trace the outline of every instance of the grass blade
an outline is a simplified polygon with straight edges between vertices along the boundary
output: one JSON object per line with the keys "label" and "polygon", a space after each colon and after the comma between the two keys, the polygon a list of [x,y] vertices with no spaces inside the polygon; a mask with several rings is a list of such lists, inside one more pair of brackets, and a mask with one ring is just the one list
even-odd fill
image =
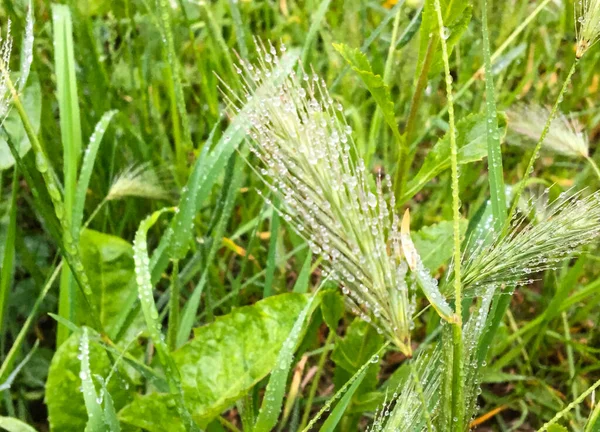
{"label": "grass blade", "polygon": [[90,138],[88,147],[85,152],[79,177],[76,188],[73,213],[73,228],[74,232],[78,237],[83,218],[83,214],[87,191],[98,151],[101,142],[105,132],[110,122],[117,111],[113,110],[104,114],[96,126]]}
{"label": "grass blade", "polygon": [[334,432],[337,425],[341,419],[346,409],[358,387],[362,382],[366,374],[366,369],[364,369],[358,377],[354,381],[335,408],[328,417],[321,428],[320,427],[320,432]]}
{"label": "grass blade", "polygon": [[265,280],[263,291],[263,298],[267,297],[273,294],[273,289],[272,287],[276,265],[277,245],[278,236],[279,232],[280,218],[277,207],[279,205],[275,202],[273,209],[271,220],[271,226],[270,237]]}
{"label": "grass blade", "polygon": [[79,374],[82,384],[82,391],[86,409],[88,416],[88,421],[86,427],[86,431],[93,432],[100,432],[106,429],[103,419],[104,416],[101,405],[98,401],[98,399],[90,368],[90,355],[88,328],[84,326],[80,342],[80,349],[81,369]]}
{"label": "grass blade", "polygon": [[9,432],[38,432],[34,428],[30,426],[18,419],[10,417],[0,417],[0,428]]}
{"label": "grass blade", "polygon": [[281,411],[289,372],[292,365],[293,355],[300,338],[306,320],[313,308],[313,304],[316,298],[320,298],[317,290],[311,297],[310,301],[305,306],[296,320],[279,354],[268,383],[263,401],[254,427],[253,432],[266,432],[270,431],[275,427],[278,418]]}
{"label": "grass blade", "polygon": [[163,335],[162,334],[158,311],[154,301],[147,246],[147,232],[156,222],[163,213],[174,210],[168,207],[155,212],[142,221],[136,233],[134,244],[134,255],[136,279],[141,306],[149,335],[155,345],[159,360],[163,367],[169,386],[170,391],[181,412],[182,421],[188,431],[198,431],[190,413],[184,402],[179,372],[171,357]]}
{"label": "grass blade", "polygon": [[301,56],[301,66],[307,66],[308,53],[310,52],[310,48],[320,28],[326,13],[332,0],[322,0],[318,8],[315,12],[311,17],[311,24],[308,32],[306,36]]}
{"label": "grass blade", "polygon": [[15,248],[16,229],[17,207],[18,183],[18,170],[16,164],[13,173],[11,204],[9,210],[9,220],[6,235],[6,239],[4,247],[4,255],[2,258],[2,267],[0,270],[0,334],[4,334],[5,327],[4,326],[6,318],[5,316],[9,298],[9,294],[14,274]]}
{"label": "grass blade", "polygon": [[[64,198],[64,218],[70,223],[71,231],[68,235],[77,240],[78,230],[74,229],[72,216],[74,207],[78,168],[82,145],[80,116],[76,83],[71,14],[68,6],[53,4],[52,9],[54,40],[54,58],[57,86],[57,96],[59,108],[61,137],[63,150]],[[64,267],[61,277],[59,299],[59,315],[73,321],[75,304],[71,273],[68,267]],[[60,325],[57,332],[57,345],[62,344],[69,336],[68,329]]]}
{"label": "grass blade", "polygon": [[226,224],[231,215],[237,194],[241,185],[242,175],[242,169],[236,169],[236,161],[237,157],[234,154],[229,164],[225,175],[226,181],[223,187],[221,198],[221,212],[212,233],[212,242],[205,263],[206,267],[204,269],[200,280],[191,296],[186,303],[183,311],[177,339],[177,346],[181,346],[188,338],[193,327],[200,302],[202,293],[208,277],[208,270],[218,250],[221,246]]}
{"label": "grass blade", "polygon": [[296,280],[293,290],[293,292],[300,293],[305,293],[308,291],[310,280],[311,271],[312,253],[311,251],[307,251],[307,256],[304,262],[300,272]]}
{"label": "grass blade", "polygon": [[488,171],[492,211],[496,231],[500,232],[504,225],[507,215],[506,196],[503,175],[502,153],[498,131],[498,124],[495,97],[488,28],[488,21],[487,17],[488,9],[487,0],[482,0],[483,48],[485,78],[486,100],[487,128],[488,160]]}

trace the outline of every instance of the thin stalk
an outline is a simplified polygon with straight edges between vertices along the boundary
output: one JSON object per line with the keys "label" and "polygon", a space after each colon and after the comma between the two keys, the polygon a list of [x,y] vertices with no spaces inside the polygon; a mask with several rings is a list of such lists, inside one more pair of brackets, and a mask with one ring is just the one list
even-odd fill
{"label": "thin stalk", "polygon": [[596,163],[594,161],[592,157],[588,156],[585,157],[587,161],[591,166],[593,169],[597,177],[600,179],[600,170]]}
{"label": "thin stalk", "polygon": [[[510,35],[494,52],[491,57],[491,63],[493,64],[515,39],[519,35],[520,35],[531,22],[548,4],[552,0],[543,0],[536,8]],[[484,66],[482,65],[460,89],[456,91],[455,98],[456,100],[466,93],[469,88],[475,83],[484,72]],[[419,137],[410,144],[409,148],[414,148],[426,135],[430,131],[428,126]],[[439,118],[446,114],[448,108],[446,105],[437,116]],[[411,142],[410,141],[407,135],[407,142]],[[435,122],[430,122],[430,124],[435,124]]]}
{"label": "thin stalk", "polygon": [[26,337],[30,327],[43,301],[48,293],[61,270],[63,262],[62,260],[56,267],[37,298],[26,320],[23,324],[8,353],[4,361],[0,367],[0,383],[4,381],[7,376],[12,372],[18,351],[19,351]]}
{"label": "thin stalk", "polygon": [[550,129],[551,124],[554,119],[565,94],[569,84],[578,64],[579,59],[576,59],[573,64],[565,80],[544,127],[543,131],[533,151],[522,180],[518,184],[517,189],[513,197],[513,202],[507,219],[504,225],[502,236],[506,233],[509,227],[510,222],[516,210],[520,197],[524,190],[528,180],[533,171],[533,166],[538,157],[542,145]]}
{"label": "thin stalk", "polygon": [[456,321],[453,325],[452,337],[453,343],[452,388],[452,430],[460,431],[463,429],[465,412],[463,372],[464,368],[463,361],[462,312],[461,252],[459,194],[458,154],[456,138],[455,117],[454,112],[452,86],[452,78],[450,73],[449,58],[446,41],[443,35],[444,26],[441,8],[439,0],[435,0],[435,9],[437,14],[445,75],[448,104],[451,155],[452,189],[453,230],[454,248],[453,256],[454,264],[454,284]]}
{"label": "thin stalk", "polygon": [[[575,380],[575,368],[571,334],[569,326],[568,318],[566,312],[562,312],[563,330],[566,343],[567,358],[569,370],[569,379],[571,382],[571,387],[572,397],[576,398],[578,393],[577,388],[577,384]],[[581,420],[581,412],[579,406],[575,406],[575,411],[577,420]]]}
{"label": "thin stalk", "polygon": [[96,330],[104,334],[102,326],[93,298],[93,292],[82,263],[78,245],[72,238],[70,221],[64,217],[64,205],[57,182],[51,169],[43,148],[33,128],[16,89],[13,84],[7,71],[0,61],[0,72],[4,77],[11,93],[13,104],[17,111],[36,157],[36,165],[43,178],[52,202],[56,216],[59,221],[62,231],[62,238],[57,239],[71,270],[83,294],[91,313],[91,319]]}
{"label": "thin stalk", "polygon": [[[310,387],[302,419],[298,430],[303,430],[308,423],[310,414],[320,379],[322,375],[325,363],[327,359],[327,355],[329,350],[325,349],[322,352],[318,362],[317,371],[314,376]],[[335,331],[330,330],[325,343],[325,347],[327,347],[332,343],[335,336]]]}
{"label": "thin stalk", "polygon": [[179,301],[180,293],[179,270],[179,260],[174,260],[171,278],[171,290],[169,304],[169,315],[167,341],[168,346],[171,351],[175,350],[177,347],[177,336],[180,318],[180,308]]}
{"label": "thin stalk", "polygon": [[[401,8],[398,8],[395,16],[390,44],[383,75],[383,80],[386,85],[390,83],[394,54],[396,46],[396,41],[398,37],[400,19],[401,17]],[[381,109],[377,107],[371,126],[369,134],[369,149],[368,153],[369,157],[374,153],[377,141],[377,138],[380,132],[382,117]],[[400,167],[404,160],[407,149],[405,143],[398,143],[400,146],[400,156],[398,160],[398,167]],[[399,175],[402,175],[402,169]]]}
{"label": "thin stalk", "polygon": [[[427,84],[429,71],[432,63],[437,45],[437,36],[433,34],[429,41],[428,47],[421,71],[417,81],[416,87],[411,101],[410,110],[404,132],[405,142],[410,143],[413,135],[418,111],[422,96]],[[401,201],[407,177],[399,173],[404,172],[408,172],[412,164],[414,157],[414,152],[409,152],[404,161],[402,166],[398,165],[396,175],[396,196],[399,204]]]}

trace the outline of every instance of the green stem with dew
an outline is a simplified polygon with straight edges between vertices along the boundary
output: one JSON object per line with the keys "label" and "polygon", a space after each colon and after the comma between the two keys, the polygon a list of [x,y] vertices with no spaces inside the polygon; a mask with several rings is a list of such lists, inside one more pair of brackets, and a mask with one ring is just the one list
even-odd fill
{"label": "green stem with dew", "polygon": [[458,157],[452,87],[452,77],[450,73],[449,56],[446,41],[443,34],[444,26],[441,8],[439,0],[435,0],[435,6],[439,27],[445,76],[448,105],[450,141],[451,150],[452,196],[453,230],[454,249],[453,253],[454,267],[454,285],[456,321],[453,325],[452,338],[453,342],[452,387],[452,413],[451,418],[452,430],[462,431],[463,427],[465,414],[463,372],[464,368],[463,361],[462,312],[461,252],[460,226]]}

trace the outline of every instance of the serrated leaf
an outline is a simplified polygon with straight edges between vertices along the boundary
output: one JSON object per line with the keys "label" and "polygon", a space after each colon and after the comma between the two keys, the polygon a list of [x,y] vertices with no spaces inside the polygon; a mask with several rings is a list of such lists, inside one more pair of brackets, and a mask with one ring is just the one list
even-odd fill
{"label": "serrated leaf", "polygon": [[359,76],[376,102],[380,109],[386,122],[389,126],[398,142],[401,143],[403,139],[399,132],[395,117],[394,106],[389,89],[380,75],[374,73],[366,56],[360,50],[351,48],[344,44],[333,44],[333,46]]}
{"label": "serrated leaf", "polygon": [[[225,409],[231,405],[268,374],[274,366],[278,355],[298,316],[308,301],[308,295],[291,293],[272,296],[249,306],[241,307],[224,316],[216,318],[215,322],[194,330],[195,337],[173,353],[173,359],[181,373],[185,401],[196,421],[200,424],[206,424]],[[163,393],[152,393],[136,399],[119,413],[120,421],[154,432],[183,430],[171,396]]]}
{"label": "serrated leaf", "polygon": [[[458,154],[458,164],[465,164],[481,160],[487,156],[487,140],[486,142],[487,121],[485,113],[471,114],[457,122],[456,126]],[[450,138],[448,133],[428,152],[419,171],[408,184],[406,191],[401,201],[406,201],[416,194],[423,186],[440,173],[449,168],[451,164],[450,157]],[[498,130],[498,134],[502,135],[505,133],[506,125],[504,117],[498,118],[501,122]]]}

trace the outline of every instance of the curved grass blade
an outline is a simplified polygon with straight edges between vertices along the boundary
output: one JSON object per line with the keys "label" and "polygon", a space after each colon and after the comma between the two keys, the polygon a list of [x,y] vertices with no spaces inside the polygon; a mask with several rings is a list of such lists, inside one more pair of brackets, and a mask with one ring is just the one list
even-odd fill
{"label": "curved grass blade", "polygon": [[322,0],[318,8],[315,12],[311,17],[311,24],[308,32],[305,38],[305,42],[302,50],[301,59],[301,65],[306,66],[306,62],[308,57],[308,53],[310,52],[310,48],[318,32],[327,11],[332,0]]}
{"label": "curved grass blade", "polygon": [[253,432],[267,432],[272,430],[275,426],[282,408],[283,400],[286,388],[287,380],[293,359],[293,354],[299,341],[306,320],[313,308],[313,304],[316,298],[320,298],[317,290],[311,297],[310,301],[305,306],[296,320],[279,354],[268,383],[263,401],[254,427]]}
{"label": "curved grass blade", "polygon": [[73,213],[73,227],[74,233],[79,233],[83,218],[83,214],[87,191],[99,147],[105,132],[110,122],[117,111],[112,110],[105,113],[95,127],[94,131],[90,137],[89,144],[85,152],[76,188]]}
{"label": "curved grass blade", "polygon": [[275,202],[271,218],[271,229],[269,243],[265,281],[263,289],[263,298],[273,294],[273,282],[276,265],[277,246],[278,232],[279,234],[280,216],[277,208],[278,204]]}
{"label": "curved grass blade", "polygon": [[311,268],[312,256],[312,252],[308,250],[307,256],[304,262],[301,270],[296,280],[293,290],[293,292],[300,293],[305,293],[308,291],[310,280]]}
{"label": "curved grass blade", "polygon": [[5,391],[10,389],[15,379],[24,366],[27,364],[37,349],[39,344],[37,339],[33,347],[21,362],[17,366],[11,374],[7,377],[5,381],[0,384],[0,391]]}
{"label": "curved grass blade", "polygon": [[34,428],[25,423],[18,419],[10,417],[0,417],[0,428],[9,432],[38,432]]}
{"label": "curved grass blade", "polygon": [[80,343],[80,352],[79,357],[81,361],[81,368],[79,376],[82,383],[82,391],[86,409],[88,416],[88,421],[86,427],[86,432],[105,432],[106,426],[103,419],[104,417],[101,405],[99,402],[94,383],[93,382],[90,368],[89,347],[89,342],[88,327],[83,327]]}
{"label": "curved grass blade", "polygon": [[180,411],[183,423],[188,431],[199,431],[193,420],[191,415],[184,402],[179,372],[171,357],[163,335],[162,334],[158,311],[154,301],[146,238],[147,232],[156,222],[163,213],[174,210],[171,208],[164,208],[153,213],[141,222],[136,234],[133,248],[137,286],[143,314],[150,337],[153,341],[158,354],[159,360],[163,367],[169,386],[170,391]]}
{"label": "curved grass blade", "polygon": [[233,155],[229,164],[225,176],[225,182],[220,200],[222,209],[216,224],[212,232],[212,242],[205,261],[206,265],[201,276],[200,280],[191,296],[186,303],[183,312],[177,338],[177,346],[181,346],[188,338],[193,327],[200,302],[202,293],[208,277],[208,269],[221,245],[227,222],[231,215],[237,194],[241,185],[243,170],[236,168],[236,162],[237,156]]}

